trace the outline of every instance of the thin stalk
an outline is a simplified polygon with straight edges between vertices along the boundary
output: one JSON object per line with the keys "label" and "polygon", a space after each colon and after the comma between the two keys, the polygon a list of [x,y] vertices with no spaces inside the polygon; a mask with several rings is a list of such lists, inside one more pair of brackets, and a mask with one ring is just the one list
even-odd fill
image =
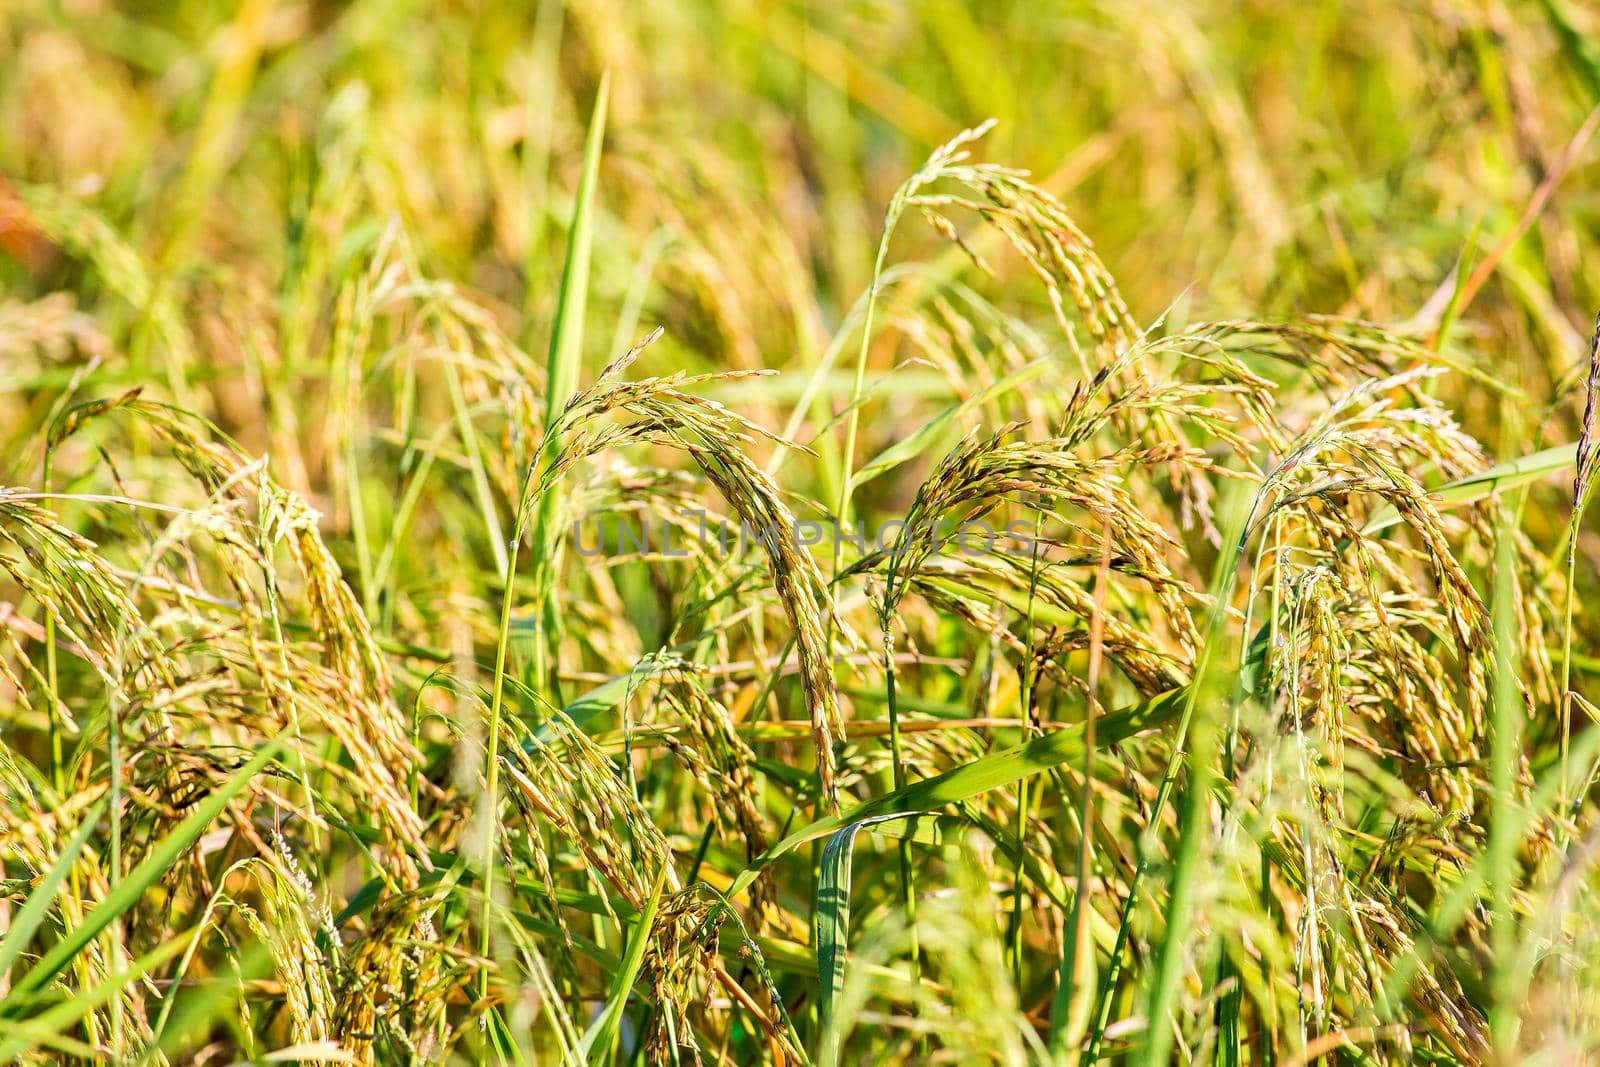
{"label": "thin stalk", "polygon": [[[1080,833],[1070,935],[1058,990],[1065,987],[1068,977],[1072,978],[1074,988],[1089,989],[1093,967],[1089,923],[1089,887],[1093,863],[1093,836],[1094,818],[1093,799],[1096,723],[1099,711],[1098,688],[1103,666],[1106,601],[1108,593],[1112,543],[1110,524],[1107,520],[1102,527],[1102,550],[1093,597],[1089,631],[1089,656],[1086,681],[1087,695],[1084,734],[1083,786],[1079,812]],[[1067,1016],[1067,1030],[1074,1030],[1072,1015],[1081,1014],[1073,1012]],[[1069,961],[1073,964],[1070,973],[1064,965]]]}
{"label": "thin stalk", "polygon": [[1576,456],[1576,467],[1573,488],[1573,510],[1567,534],[1567,556],[1562,653],[1562,680],[1559,701],[1560,731],[1559,754],[1559,801],[1564,816],[1570,801],[1569,757],[1572,701],[1571,676],[1577,545],[1579,531],[1592,486],[1597,406],[1600,401],[1600,314],[1597,314],[1589,348],[1585,406],[1581,433]]}
{"label": "thin stalk", "polygon": [[[524,515],[519,513],[515,535],[509,544],[499,623],[488,728],[484,795],[482,799],[485,825],[483,896],[479,949],[481,957],[489,960],[498,831],[498,746],[504,698],[505,670],[509,640],[516,569],[523,532]],[[480,998],[487,998],[490,976],[489,968],[485,967],[480,975]]]}
{"label": "thin stalk", "polygon": [[[883,633],[887,712],[889,721],[893,784],[896,790],[903,789],[907,783],[902,753],[896,692],[897,686],[892,634],[890,624],[886,621]],[[899,868],[902,893],[902,910],[910,938],[910,949],[913,983],[921,983],[920,944],[916,924],[915,885],[911,867],[909,838],[901,838],[898,843]]]}
{"label": "thin stalk", "polygon": [[[1110,954],[1084,1061],[1089,1064],[1095,1063],[1109,1020],[1112,1000],[1121,974],[1122,964],[1131,933],[1133,913],[1150,861],[1149,852],[1142,851],[1129,882],[1129,888],[1120,914],[1117,935]],[[1155,827],[1165,810],[1178,772],[1183,764],[1182,753],[1187,741],[1194,708],[1194,701],[1186,698],[1174,737],[1174,754],[1160,784],[1147,821],[1147,826]]]}
{"label": "thin stalk", "polygon": [[[64,790],[63,770],[64,762],[61,725],[59,719],[58,656],[58,637],[54,613],[46,611],[45,616],[46,679],[48,683],[49,721],[50,781],[58,799]],[[42,476],[42,491],[49,494],[51,487],[52,451],[47,447],[44,457]],[[73,883],[75,897],[77,882],[74,872]]]}
{"label": "thin stalk", "polygon": [[[990,122],[959,136],[934,154],[923,168],[906,180],[894,193],[885,212],[884,225],[874,260],[871,283],[867,295],[846,423],[846,436],[835,516],[841,528],[848,529],[851,517],[854,458],[877,300],[880,292],[890,240],[904,208],[917,189],[938,178],[953,152],[962,144],[987,132]],[[895,673],[893,653],[892,620],[887,608],[894,583],[892,570],[885,594],[885,613],[882,619],[894,779],[897,790],[906,784],[899,740],[898,711],[895,698]],[[905,917],[911,932],[913,975],[920,975],[920,959],[915,927],[915,888],[909,861],[909,844],[901,843],[901,864]],[[830,662],[832,658],[836,624],[830,611],[827,638]],[[830,589],[838,581],[839,555],[834,553]]]}
{"label": "thin stalk", "polygon": [[[49,731],[50,777],[52,787],[59,799],[64,787],[64,755],[59,711],[58,664],[58,636],[54,613],[46,611],[44,615],[46,667]],[[52,405],[42,424],[47,427],[41,474],[41,493],[48,495],[52,490],[55,428],[84,379],[99,367],[99,356],[75,372],[67,387]],[[75,872],[72,885],[78,885]]]}
{"label": "thin stalk", "polygon": [[[1024,874],[1024,853],[1031,798],[1030,782],[1025,778],[1019,785],[1016,833],[1018,844],[1018,857],[1013,880],[1013,907],[1008,934],[1013,968],[1013,984],[1020,991],[1022,984],[1022,898]],[[1030,577],[1026,616],[1024,659],[1019,680],[1019,718],[1026,723],[1030,721],[1034,652],[1034,612],[1037,590],[1039,521],[1036,517],[1030,562]]]}
{"label": "thin stalk", "polygon": [[[1241,979],[1225,946],[1219,945],[1211,988],[1222,991],[1216,1003],[1214,1014],[1217,1032],[1214,1060],[1218,1067],[1236,1067],[1241,1061],[1239,1014],[1242,1001]],[[1229,722],[1222,748],[1221,759],[1224,780],[1231,786],[1236,777],[1235,755],[1239,737],[1241,709],[1248,696],[1257,690],[1259,680],[1252,675],[1248,662],[1248,645],[1240,656],[1243,661],[1230,697]],[[1245,606],[1242,633],[1248,635],[1254,634],[1254,612],[1262,561],[1269,539],[1263,538],[1256,547]],[[1224,841],[1230,843],[1238,825],[1224,809]],[[1272,544],[1278,550],[1279,520],[1274,518]],[[1278,572],[1276,566],[1273,571],[1275,590]],[[1263,857],[1263,880],[1268,871]],[[1263,893],[1264,911],[1270,907]],[[1270,1041],[1270,1035],[1263,1034],[1264,1043]]]}
{"label": "thin stalk", "polygon": [[[592,205],[604,135],[610,76],[603,73],[587,133],[583,170],[578,188],[547,361],[545,434],[535,463],[520,491],[514,532],[507,549],[489,721],[485,777],[486,835],[484,892],[480,947],[486,959],[489,951],[498,827],[498,749],[516,569],[522,541],[528,530],[529,488],[541,479],[560,428],[560,421],[567,400],[577,388],[593,235]],[[534,527],[537,577],[533,653],[534,686],[541,694],[551,682],[548,642],[559,626],[555,595],[556,556],[560,546],[560,498],[553,488],[537,494],[537,517]],[[481,992],[487,995],[488,971],[483,974]]]}
{"label": "thin stalk", "polygon": [[1573,515],[1572,535],[1569,539],[1567,556],[1562,651],[1562,671],[1559,701],[1559,789],[1558,798],[1559,810],[1566,815],[1570,806],[1570,744],[1572,697],[1571,678],[1573,625],[1574,621],[1574,594],[1577,528],[1581,513]]}
{"label": "thin stalk", "polygon": [[[1209,711],[1194,718],[1191,728],[1192,742],[1188,758],[1189,780],[1179,817],[1176,850],[1166,913],[1166,926],[1157,950],[1154,978],[1149,990],[1147,1012],[1149,1038],[1142,1061],[1149,1067],[1156,1067],[1167,1062],[1173,1040],[1171,1021],[1185,955],[1190,948],[1201,841],[1207,838],[1209,801],[1215,772],[1211,764],[1220,738],[1215,718]],[[1195,704],[1202,683],[1198,677],[1188,703]],[[1174,757],[1174,765],[1184,761],[1181,754]]]}
{"label": "thin stalk", "polygon": [[[1173,755],[1164,774],[1147,821],[1152,833],[1158,825],[1183,766],[1202,679],[1206,676],[1225,617],[1227,605],[1244,547],[1244,531],[1249,529],[1247,520],[1234,537],[1224,538],[1224,544],[1232,545],[1232,553],[1219,559],[1207,637],[1195,675],[1187,691],[1173,741]],[[1119,927],[1107,967],[1084,1062],[1094,1064],[1102,1044],[1131,931],[1132,920],[1142,882],[1151,863],[1151,851],[1141,849],[1119,919]],[[1160,1017],[1148,1015],[1151,1038],[1147,1053],[1154,1048],[1164,1057],[1172,1037],[1164,1014]],[[1176,960],[1167,963],[1170,984],[1163,993],[1160,986],[1152,989],[1153,1006],[1165,1010],[1176,987]],[[1145,1061],[1152,1064],[1159,1062],[1159,1056],[1150,1053]]]}

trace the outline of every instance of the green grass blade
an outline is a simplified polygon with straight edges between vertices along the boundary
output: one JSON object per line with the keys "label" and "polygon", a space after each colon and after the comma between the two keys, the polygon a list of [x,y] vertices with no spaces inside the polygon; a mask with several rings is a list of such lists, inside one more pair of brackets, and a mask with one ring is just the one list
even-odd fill
{"label": "green grass blade", "polygon": [[24,1052],[77,1023],[128,985],[146,975],[180,953],[187,945],[188,936],[178,936],[164,943],[137,960],[126,970],[69,998],[13,1029],[0,1041],[0,1062],[9,1062]]}
{"label": "green grass blade", "polygon": [[817,883],[814,922],[818,967],[820,1020],[826,1036],[821,1062],[828,1065],[837,1061],[840,1035],[833,1030],[834,1006],[843,987],[845,958],[848,942],[850,882],[854,838],[868,824],[909,817],[897,814],[890,814],[856,822],[836,832],[823,849]]}
{"label": "green grass blade", "polygon": [[1523,1006],[1519,995],[1520,978],[1512,964],[1518,938],[1523,936],[1512,908],[1521,872],[1517,852],[1522,835],[1522,808],[1517,779],[1522,756],[1523,709],[1518,679],[1521,662],[1516,636],[1516,582],[1514,554],[1515,525],[1509,504],[1502,502],[1496,510],[1495,556],[1491,607],[1494,674],[1492,679],[1490,777],[1493,798],[1485,857],[1493,922],[1490,930],[1494,964],[1490,1029],[1496,1051],[1505,1063],[1512,1061]]}
{"label": "green grass blade", "polygon": [[1166,925],[1156,951],[1155,973],[1148,990],[1146,1013],[1149,1037],[1142,1061],[1152,1067],[1166,1062],[1174,1036],[1167,1020],[1173,1015],[1184,956],[1192,950],[1196,887],[1203,844],[1210,840],[1210,796],[1213,785],[1221,780],[1213,763],[1219,755],[1225,685],[1221,675],[1223,668],[1219,647],[1226,638],[1227,609],[1244,556],[1250,508],[1242,507],[1238,495],[1223,502],[1232,505],[1222,543],[1232,548],[1218,557],[1211,585],[1206,636],[1194,680],[1187,689],[1183,717],[1191,721],[1188,751],[1175,745],[1167,781],[1181,762],[1188,766],[1189,778],[1179,813],[1179,829],[1165,911]]}
{"label": "green grass blade", "polygon": [[[593,203],[604,139],[609,92],[609,73],[602,77],[588,129],[582,173],[575,202],[561,284],[547,357],[545,431],[552,432],[564,406],[577,388],[582,357],[584,318],[588,295],[593,237]],[[563,494],[553,489],[542,496],[532,528],[535,565],[542,580],[536,584],[538,633],[534,647],[536,684],[543,687],[546,677],[546,644],[559,622],[556,611],[555,582],[549,577],[555,574],[564,512]]]}
{"label": "green grass blade", "polygon": [[52,866],[29,896],[0,943],[0,976],[4,976],[29,942],[33,935],[44,919],[57,891],[96,828],[104,812],[105,806],[103,802],[96,805],[86,816],[83,823]]}
{"label": "green grass blade", "polygon": [[908,436],[895,442],[870,460],[852,477],[852,488],[858,487],[875,477],[887,472],[920,455],[941,452],[938,446],[959,417],[995,399],[1008,394],[1037,379],[1050,369],[1053,360],[1041,359],[1028,364],[958,404],[946,408]]}
{"label": "green grass blade", "polygon": [[243,949],[228,970],[188,988],[175,981],[169,991],[162,1017],[157,1020],[150,1043],[146,1046],[138,1062],[141,1066],[160,1057],[171,1057],[179,1053],[186,1041],[201,1041],[223,1010],[241,997],[243,982],[268,976],[272,970],[273,961],[269,947],[258,942]]}
{"label": "green grass blade", "polygon": [[[581,728],[599,716],[618,707],[651,676],[670,671],[684,662],[676,656],[650,654],[641,658],[630,671],[616,676],[588,691],[564,706],[560,713],[575,726]],[[526,745],[531,747],[535,743],[549,744],[555,741],[556,735],[547,722],[536,727]]]}
{"label": "green grass blade", "polygon": [[109,924],[133,907],[144,893],[188,850],[226,806],[283,748],[283,741],[274,741],[264,746],[220,788],[209,795],[175,828],[152,847],[141,862],[131,870],[85,918],[83,922],[64,936],[33,968],[16,983],[15,992],[24,995],[40,991]]}
{"label": "green grass blade", "polygon": [[[1081,725],[1049,732],[1042,737],[876,797],[841,815],[819,819],[785,837],[761,855],[735,879],[726,894],[731,898],[749,886],[760,872],[783,855],[808,842],[827,836],[855,823],[875,821],[880,818],[928,812],[949,804],[959,803],[1049,769],[1082,755],[1084,737]],[[1097,733],[1102,744],[1109,745],[1171,721],[1183,706],[1185,689],[1171,691],[1097,721]]]}
{"label": "green grass blade", "polygon": [[1540,5],[1555,36],[1560,43],[1564,54],[1591,94],[1600,97],[1600,55],[1574,22],[1565,2],[1561,0],[1542,0]]}
{"label": "green grass blade", "polygon": [[[592,241],[592,203],[603,139],[609,87],[609,75],[602,77],[589,128],[583,169],[574,209],[560,293],[548,353],[546,392],[546,432],[551,432],[578,380]],[[494,865],[499,827],[498,750],[518,552],[526,527],[529,488],[540,472],[532,471],[518,496],[517,518],[503,574],[504,583],[488,729],[485,775],[485,803],[490,807],[486,821],[484,894],[480,951],[489,955],[494,895]],[[559,622],[556,613],[555,586],[550,577],[556,572],[563,498],[554,490],[542,495],[532,531],[536,580],[536,625],[533,673],[537,692],[542,692],[547,680],[548,642]],[[487,991],[488,973],[483,973],[483,989]]]}
{"label": "green grass blade", "polygon": [[609,92],[609,74],[602,76],[588,130],[582,171],[576,196],[557,307],[547,355],[547,397],[546,426],[553,424],[566,400],[576,389],[581,361],[584,318],[588,295],[593,238],[593,202],[604,138]]}
{"label": "green grass blade", "polygon": [[625,1008],[640,970],[664,890],[667,868],[662,866],[646,905],[633,925],[620,966],[614,978],[603,1013],[585,1035],[580,1051],[590,1063],[609,1055],[618,1036]]}
{"label": "green grass blade", "polygon": [[[1430,493],[1435,505],[1452,505],[1469,503],[1486,497],[1492,493],[1522,486],[1573,465],[1576,458],[1577,442],[1551,448],[1500,464],[1482,472],[1452,482]],[[1391,506],[1385,505],[1376,512],[1363,529],[1363,534],[1372,535],[1402,522],[1398,512]]]}

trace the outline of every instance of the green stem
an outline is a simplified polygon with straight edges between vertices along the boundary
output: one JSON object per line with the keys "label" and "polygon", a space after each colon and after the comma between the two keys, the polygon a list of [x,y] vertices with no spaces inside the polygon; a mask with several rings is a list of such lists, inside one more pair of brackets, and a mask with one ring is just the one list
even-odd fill
{"label": "green stem", "polygon": [[[485,831],[483,897],[480,939],[480,954],[485,960],[489,959],[498,831],[498,749],[504,697],[504,684],[516,569],[522,536],[523,517],[519,515],[516,532],[509,547],[498,633],[488,731],[484,797],[486,827]],[[480,996],[487,997],[490,971],[486,966],[480,980]]]}
{"label": "green stem", "polygon": [[[1020,996],[1022,985],[1022,910],[1027,828],[1031,801],[1030,783],[1025,778],[1019,785],[1016,833],[1018,854],[1013,883],[1013,909],[1008,933],[1013,967],[1013,983]],[[1038,541],[1041,530],[1041,519],[1036,515],[1033,540],[1031,546],[1029,591],[1026,611],[1024,660],[1019,680],[1019,717],[1025,722],[1029,721],[1031,709],[1034,650],[1034,614],[1038,575]]]}
{"label": "green stem", "polygon": [[[896,790],[903,789],[907,784],[903,760],[896,695],[897,687],[891,628],[886,624],[883,634],[883,641],[886,676],[886,696],[890,733],[893,783]],[[898,852],[902,894],[902,910],[910,937],[912,976],[914,983],[920,983],[921,975],[919,939],[916,926],[915,886],[911,868],[909,839],[902,837],[898,844]]]}

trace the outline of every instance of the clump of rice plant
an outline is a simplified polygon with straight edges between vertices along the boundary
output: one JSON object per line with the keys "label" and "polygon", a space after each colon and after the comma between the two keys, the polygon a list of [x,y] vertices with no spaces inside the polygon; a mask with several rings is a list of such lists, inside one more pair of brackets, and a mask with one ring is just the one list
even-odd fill
{"label": "clump of rice plant", "polygon": [[[1392,53],[1288,72],[1230,53],[1242,26],[1285,63],[1303,18],[1199,4],[1171,13],[938,10],[685,3],[639,11],[549,3],[420,14],[361,1],[338,10],[247,1],[231,14],[184,2],[163,13],[27,3],[1,16],[0,222],[0,1060],[28,1062],[1183,1063],[1574,1063],[1600,1055],[1597,777],[1594,486],[1599,333],[1587,333],[1597,281],[1576,253],[1596,230],[1578,188],[1600,78],[1581,13],[1551,1],[1534,27],[1495,11],[1324,13],[1319,33],[1388,34]],[[1415,107],[1404,154],[1388,143],[1379,80]],[[1322,136],[1290,132],[1310,99],[1331,101]],[[1028,121],[1027,94],[1076,106]],[[1384,183],[1357,180],[1368,154],[1388,161]],[[1006,121],[957,122],[982,101]]]}

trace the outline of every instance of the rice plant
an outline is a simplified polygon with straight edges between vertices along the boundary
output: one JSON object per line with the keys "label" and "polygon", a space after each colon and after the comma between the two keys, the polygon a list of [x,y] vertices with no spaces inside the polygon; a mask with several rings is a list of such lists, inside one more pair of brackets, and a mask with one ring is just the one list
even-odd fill
{"label": "rice plant", "polygon": [[1600,19],[1576,3],[1018,4],[677,0],[664,4],[73,3],[15,0],[0,19],[0,1062],[1561,1064],[1600,1061],[1600,627],[1594,618],[1600,278],[1593,261]]}

